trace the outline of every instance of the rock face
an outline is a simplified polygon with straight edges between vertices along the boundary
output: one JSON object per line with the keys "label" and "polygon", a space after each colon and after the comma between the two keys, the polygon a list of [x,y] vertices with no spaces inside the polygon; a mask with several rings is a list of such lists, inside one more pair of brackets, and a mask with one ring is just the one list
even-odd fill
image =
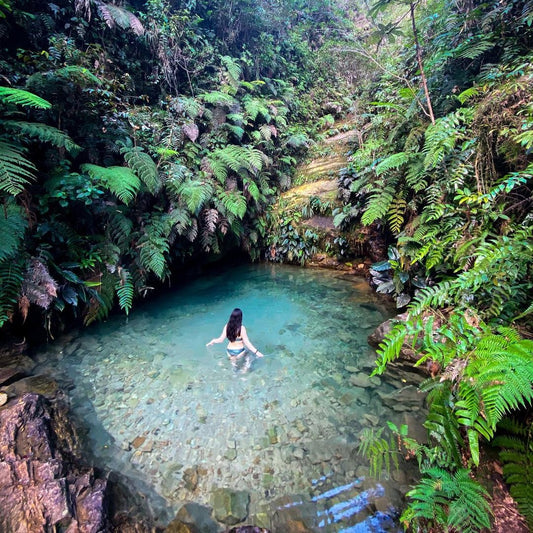
{"label": "rock face", "polygon": [[0,531],[7,533],[29,532],[36,533],[54,530],[89,533],[108,530],[104,503],[107,481],[96,476],[92,468],[77,466],[69,450],[76,437],[68,430],[64,411],[53,407],[40,395],[30,393],[11,401],[0,409]]}

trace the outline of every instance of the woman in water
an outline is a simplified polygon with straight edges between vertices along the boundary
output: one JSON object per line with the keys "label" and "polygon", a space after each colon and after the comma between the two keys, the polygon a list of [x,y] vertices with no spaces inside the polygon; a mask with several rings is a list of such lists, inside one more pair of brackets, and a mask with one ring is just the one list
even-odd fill
{"label": "woman in water", "polygon": [[227,324],[224,327],[220,336],[211,340],[206,346],[212,345],[216,343],[222,343],[226,338],[230,341],[227,346],[227,352],[228,356],[233,363],[244,356],[247,348],[252,353],[258,357],[263,357],[263,354],[257,349],[253,345],[248,338],[245,326],[242,323],[242,311],[236,307],[231,314]]}

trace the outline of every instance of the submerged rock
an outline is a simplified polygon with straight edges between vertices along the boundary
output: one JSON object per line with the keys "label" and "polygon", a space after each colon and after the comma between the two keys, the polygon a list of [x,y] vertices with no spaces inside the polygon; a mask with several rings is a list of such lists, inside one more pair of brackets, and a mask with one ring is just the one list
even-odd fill
{"label": "submerged rock", "polygon": [[248,508],[250,500],[250,496],[248,492],[244,491],[237,491],[227,488],[214,489],[211,499],[215,517],[218,521],[228,525],[234,525],[245,520],[248,515]]}
{"label": "submerged rock", "polygon": [[211,516],[213,510],[209,507],[193,503],[187,503],[181,507],[177,514],[175,519],[170,523],[164,531],[164,533],[217,533],[220,529]]}

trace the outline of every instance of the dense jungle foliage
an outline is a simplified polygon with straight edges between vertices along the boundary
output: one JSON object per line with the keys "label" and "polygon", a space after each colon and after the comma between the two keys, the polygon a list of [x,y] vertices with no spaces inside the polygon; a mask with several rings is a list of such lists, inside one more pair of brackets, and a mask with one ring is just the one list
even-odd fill
{"label": "dense jungle foliage", "polygon": [[[499,453],[504,475],[523,515],[533,525],[533,400],[532,279],[533,2],[504,0],[498,2],[381,0],[358,8],[324,0],[208,2],[154,0],[108,3],[98,0],[43,2],[0,0],[1,75],[0,88],[0,327],[37,317],[51,333],[62,316],[75,316],[87,323],[106,317],[115,303],[127,313],[136,299],[179,272],[228,253],[243,251],[253,260],[265,257],[269,236],[284,229],[271,224],[269,208],[280,192],[290,187],[295,165],[322,130],[332,125],[332,114],[347,114],[358,137],[348,164],[337,179],[343,207],[334,212],[341,239],[363,224],[377,227],[389,242],[389,255],[369,271],[378,291],[393,296],[408,318],[397,324],[379,350],[378,373],[408,348],[422,364],[430,362],[434,377],[422,386],[428,393],[427,443],[413,442],[406,428],[394,426],[368,435],[362,447],[377,472],[401,456],[417,458],[422,476],[401,519],[412,530],[476,531],[491,528],[490,494],[475,478],[484,458]],[[298,235],[297,246],[305,248],[305,236]]]}

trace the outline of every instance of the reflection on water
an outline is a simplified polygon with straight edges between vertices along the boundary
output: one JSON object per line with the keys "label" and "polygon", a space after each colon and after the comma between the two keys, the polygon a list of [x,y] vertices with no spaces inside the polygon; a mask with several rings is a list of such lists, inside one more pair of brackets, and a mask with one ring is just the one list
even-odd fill
{"label": "reflection on water", "polygon": [[[364,460],[356,453],[360,432],[366,427],[380,427],[389,419],[398,424],[414,421],[421,404],[414,386],[397,377],[368,379],[375,358],[365,338],[389,313],[360,279],[333,273],[276,265],[242,266],[171,292],[135,311],[128,320],[119,316],[63,343],[50,346],[37,357],[69,386],[73,412],[89,427],[90,446],[99,463],[128,476],[144,492],[150,486],[150,503],[163,522],[173,516],[185,500],[210,505],[214,488],[242,489],[250,494],[247,523],[257,523],[276,531],[323,531],[328,532],[397,531],[397,509],[409,480],[405,472],[395,473],[393,480],[370,480]],[[263,359],[251,359],[250,371],[229,364],[223,343],[207,348],[204,343],[219,335],[233,307],[241,307],[251,341],[266,355]]]}

